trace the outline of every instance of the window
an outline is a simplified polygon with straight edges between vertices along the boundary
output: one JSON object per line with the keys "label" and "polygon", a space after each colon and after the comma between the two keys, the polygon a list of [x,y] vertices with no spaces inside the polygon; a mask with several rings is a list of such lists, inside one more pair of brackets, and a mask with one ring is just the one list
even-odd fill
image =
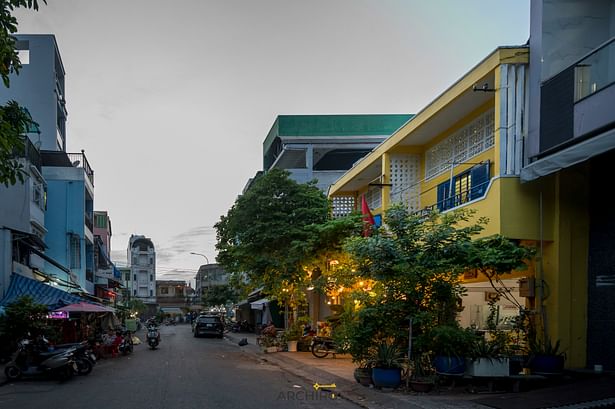
{"label": "window", "polygon": [[168,287],[161,287],[160,290],[160,294],[168,294]]}
{"label": "window", "polygon": [[104,229],[107,227],[106,218],[104,215],[95,215],[95,227],[98,228]]}
{"label": "window", "polygon": [[130,273],[125,273],[125,281],[130,281]]}
{"label": "window", "polygon": [[45,200],[46,196],[44,188],[42,183],[35,179],[31,179],[33,180],[32,191],[32,200],[40,209],[45,210]]}
{"label": "window", "polygon": [[71,234],[70,239],[70,268],[73,269],[73,268],[77,269],[81,268],[81,250],[80,245],[81,241],[78,235]]}
{"label": "window", "polygon": [[437,185],[437,208],[442,211],[452,208],[484,196],[490,180],[490,162],[488,162],[473,167],[466,171],[454,177],[452,184],[450,179]]}
{"label": "window", "polygon": [[137,281],[137,276],[135,273],[133,276],[133,280],[136,281]]}
{"label": "window", "polygon": [[149,279],[151,281],[153,281],[154,280],[153,275],[154,274],[150,274]]}
{"label": "window", "polygon": [[135,288],[133,291],[133,295],[136,296],[137,296],[137,291]]}
{"label": "window", "polygon": [[150,289],[149,291],[150,295],[151,298],[153,295],[153,290]]}

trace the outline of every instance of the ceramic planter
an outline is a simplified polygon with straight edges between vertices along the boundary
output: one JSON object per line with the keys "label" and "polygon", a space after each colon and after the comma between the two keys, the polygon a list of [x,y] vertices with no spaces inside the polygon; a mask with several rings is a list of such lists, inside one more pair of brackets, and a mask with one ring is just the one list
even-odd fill
{"label": "ceramic planter", "polygon": [[503,358],[493,359],[485,358],[479,358],[474,360],[468,359],[466,363],[467,371],[466,369],[466,374],[470,376],[481,377],[505,377],[509,376],[509,358]]}
{"label": "ceramic planter", "polygon": [[356,381],[362,385],[364,386],[368,386],[372,384],[372,371],[371,369],[363,368],[356,368],[354,371],[354,376]]}
{"label": "ceramic planter", "polygon": [[397,388],[401,383],[401,368],[372,368],[372,379],[374,386],[382,388]]}
{"label": "ceramic planter", "polygon": [[441,374],[450,375],[461,375],[465,373],[466,367],[465,358],[456,357],[452,356],[436,356],[433,363],[437,373]]}
{"label": "ceramic planter", "polygon": [[287,346],[288,352],[297,352],[297,347],[298,341],[294,340],[295,341],[287,341]]}
{"label": "ceramic planter", "polygon": [[537,373],[558,374],[563,372],[565,360],[565,356],[547,355],[535,354],[530,360],[530,366],[533,373]]}
{"label": "ceramic planter", "polygon": [[419,379],[415,380],[410,380],[410,386],[413,391],[421,393],[426,393],[430,392],[433,388],[434,386],[434,382],[428,381],[417,380]]}

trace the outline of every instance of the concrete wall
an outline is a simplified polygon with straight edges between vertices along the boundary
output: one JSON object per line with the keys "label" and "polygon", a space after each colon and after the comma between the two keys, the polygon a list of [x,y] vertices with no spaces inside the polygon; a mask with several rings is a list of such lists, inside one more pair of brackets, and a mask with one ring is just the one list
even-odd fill
{"label": "concrete wall", "polygon": [[[63,67],[56,67],[56,58],[57,51],[55,39],[53,35],[20,35],[16,38],[29,42],[29,63],[23,65],[19,75],[12,75],[9,89],[0,86],[0,103],[13,99],[29,110],[35,122],[39,124],[41,149],[48,150],[65,150],[65,143],[59,148],[56,140],[57,132],[58,96],[56,92],[56,68],[58,69],[58,76],[64,77]],[[36,144],[39,140],[37,134],[30,134],[31,141]],[[58,53],[57,58],[61,61]]]}

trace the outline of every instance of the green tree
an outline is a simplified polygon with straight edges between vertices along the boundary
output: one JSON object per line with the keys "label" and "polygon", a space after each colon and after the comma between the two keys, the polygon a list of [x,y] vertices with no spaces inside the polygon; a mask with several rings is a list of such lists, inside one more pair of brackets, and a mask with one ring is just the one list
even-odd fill
{"label": "green tree", "polygon": [[[5,105],[0,107],[0,182],[6,186],[15,184],[19,179],[22,183],[26,174],[18,158],[24,153],[24,135],[35,123],[26,110],[21,107],[14,101],[10,101]],[[18,54],[15,48],[15,40],[13,34],[17,32],[17,20],[12,14],[16,8],[26,8],[38,10],[38,0],[0,0],[0,73],[4,86],[8,88],[10,84],[10,75],[14,73],[18,75],[21,65]]]}
{"label": "green tree", "polygon": [[300,184],[290,179],[287,171],[274,169],[256,179],[248,191],[238,198],[226,216],[222,216],[216,225],[217,235],[218,262],[224,266],[227,271],[246,273],[251,283],[264,286],[264,292],[284,301],[296,302],[303,293],[300,288],[305,285],[307,273],[304,267],[306,256],[305,245],[315,235],[313,225],[320,224],[326,221],[329,213],[329,203],[324,194],[312,183]]}
{"label": "green tree", "polygon": [[225,305],[239,301],[238,295],[238,291],[233,286],[229,285],[217,285],[211,287],[204,293],[202,297],[202,301],[203,305],[209,307]]}
{"label": "green tree", "polygon": [[[442,214],[434,212],[426,216],[411,214],[404,207],[394,206],[386,212],[385,227],[377,230],[369,237],[355,237],[347,242],[346,249],[350,257],[350,263],[337,271],[343,279],[370,282],[369,286],[358,286],[348,299],[361,308],[346,308],[343,318],[343,330],[356,345],[351,345],[351,351],[366,351],[370,346],[392,338],[403,344],[407,343],[408,321],[412,316],[415,334],[426,334],[432,328],[442,325],[455,325],[459,304],[464,291],[460,277],[466,270],[475,269],[491,272],[493,268],[502,273],[524,266],[524,262],[531,254],[516,243],[501,237],[475,240],[475,236],[481,232],[487,220],[482,217],[473,222],[473,213],[463,209]],[[357,359],[365,358],[358,353]]]}
{"label": "green tree", "polygon": [[18,341],[28,336],[46,335],[50,335],[46,320],[47,320],[48,309],[46,305],[35,303],[31,296],[23,296],[5,307],[5,311],[4,315],[0,316],[0,329],[1,343],[10,350],[14,349]]}
{"label": "green tree", "polygon": [[147,310],[147,307],[142,300],[136,299],[131,299],[126,302],[126,306],[129,310],[131,313],[142,314]]}

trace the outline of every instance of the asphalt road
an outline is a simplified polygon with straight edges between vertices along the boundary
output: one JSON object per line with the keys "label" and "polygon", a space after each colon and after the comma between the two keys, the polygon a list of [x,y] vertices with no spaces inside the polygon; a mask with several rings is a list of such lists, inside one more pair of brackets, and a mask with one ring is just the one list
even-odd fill
{"label": "asphalt road", "polygon": [[[91,409],[160,409],[259,408],[356,408],[354,404],[325,392],[316,392],[309,382],[299,379],[275,366],[262,362],[230,341],[212,338],[194,338],[188,325],[161,327],[162,342],[159,349],[151,350],[144,344],[135,346],[134,352],[131,356],[101,360],[89,376],[77,376],[64,383],[51,380],[29,380],[0,384],[0,408]],[[138,336],[144,338],[142,331]]]}

